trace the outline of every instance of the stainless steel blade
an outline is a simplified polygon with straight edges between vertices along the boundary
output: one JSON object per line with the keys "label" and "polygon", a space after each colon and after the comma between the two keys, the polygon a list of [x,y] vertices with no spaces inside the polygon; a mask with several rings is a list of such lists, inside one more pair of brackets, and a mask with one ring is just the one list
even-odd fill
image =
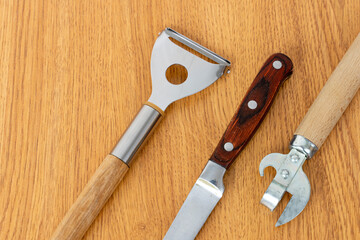
{"label": "stainless steel blade", "polygon": [[[151,67],[152,89],[152,93],[148,101],[165,111],[168,105],[177,100],[193,94],[204,89],[213,83],[225,73],[230,66],[230,62],[197,43],[169,28],[167,28],[158,37],[154,45],[151,57]],[[174,64],[179,64],[186,68],[188,75],[186,81],[180,84],[173,84],[168,81],[165,74],[167,69]],[[207,61],[193,54],[171,41],[170,38],[174,39],[216,62],[216,64]]]}
{"label": "stainless steel blade", "polygon": [[164,240],[191,240],[195,238],[210,214],[222,196],[224,191],[223,178],[226,169],[219,165],[209,160],[202,173],[196,182],[182,206],[164,238]]}

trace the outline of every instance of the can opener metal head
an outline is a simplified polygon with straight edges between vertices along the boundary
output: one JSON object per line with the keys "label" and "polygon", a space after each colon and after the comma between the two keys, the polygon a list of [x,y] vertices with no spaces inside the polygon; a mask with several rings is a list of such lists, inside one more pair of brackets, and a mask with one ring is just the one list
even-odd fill
{"label": "can opener metal head", "polygon": [[277,174],[266,191],[261,200],[261,203],[273,211],[280,201],[286,191],[293,195],[291,198],[285,209],[276,224],[277,227],[288,222],[300,214],[307,204],[310,197],[310,184],[306,175],[303,171],[302,166],[307,159],[314,155],[318,148],[309,140],[300,135],[295,135],[290,144],[290,150],[289,154],[272,153],[263,158],[260,164],[259,170],[262,177],[264,174],[264,169],[269,166],[271,166],[276,169]]}

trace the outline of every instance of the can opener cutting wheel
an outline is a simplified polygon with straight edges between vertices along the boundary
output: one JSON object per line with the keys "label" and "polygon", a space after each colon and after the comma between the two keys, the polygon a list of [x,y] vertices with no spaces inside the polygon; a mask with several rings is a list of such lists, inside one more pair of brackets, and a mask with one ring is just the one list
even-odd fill
{"label": "can opener cutting wheel", "polygon": [[[161,118],[166,108],[173,102],[177,100],[196,93],[204,89],[213,83],[225,73],[230,66],[230,62],[195,42],[167,27],[159,36],[156,41],[152,50],[151,63],[152,93],[149,99],[140,110],[111,153],[106,157],[75,202],[65,216],[54,233],[51,239],[81,239],[96,217],[125,175],[134,156]],[[165,74],[167,69],[174,64],[179,64],[186,68],[188,73],[186,81],[177,85],[168,82]],[[178,41],[216,63],[211,63],[191,53],[173,42],[172,40]]]}
{"label": "can opener cutting wheel", "polygon": [[310,198],[310,183],[305,173],[303,172],[302,167],[306,159],[310,159],[316,153],[332,130],[360,87],[360,33],[342,59],[332,74],[312,105],[301,123],[295,132],[294,136],[290,143],[290,152],[287,154],[273,153],[268,155],[261,161],[259,169],[261,177],[263,176],[265,167],[271,166],[275,168],[277,173],[270,185],[261,199],[261,203],[273,211],[280,201],[286,191],[293,195],[275,226],[279,226],[288,222],[302,212]]}

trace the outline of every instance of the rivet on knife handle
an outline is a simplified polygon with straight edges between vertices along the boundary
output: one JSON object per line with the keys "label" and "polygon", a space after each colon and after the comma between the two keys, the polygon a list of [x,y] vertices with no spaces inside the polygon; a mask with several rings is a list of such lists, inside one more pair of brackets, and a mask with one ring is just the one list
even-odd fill
{"label": "rivet on knife handle", "polygon": [[256,77],[249,89],[246,95],[232,119],[214,152],[210,158],[213,161],[226,168],[230,167],[230,166],[249,141],[264,118],[282,82],[292,74],[293,65],[290,59],[284,55],[279,53],[271,56],[266,62]]}
{"label": "rivet on knife handle", "polygon": [[273,55],[266,61],[250,87],[224,134],[213,154],[189,194],[164,238],[164,240],[190,240],[194,239],[210,214],[224,193],[223,177],[227,169],[245,146],[258,127],[268,111],[275,96],[282,82],[291,75],[293,67],[291,60],[285,55],[279,53]]}
{"label": "rivet on knife handle", "polygon": [[[159,36],[154,45],[151,58],[152,93],[148,101],[140,110],[111,153],[105,159],[97,170],[55,231],[51,239],[54,240],[67,239],[65,240],[81,239],[87,230],[118,185],[124,176],[135,155],[148,137],[159,121],[168,105],[175,101],[198,92],[209,86],[224,74],[230,66],[230,62],[195,42],[167,27]],[[174,64],[179,64],[186,68],[188,73],[186,81],[180,84],[172,84],[167,81],[165,71]],[[183,44],[216,63],[211,63],[191,53],[182,47],[175,44],[172,40],[177,41]]]}
{"label": "rivet on knife handle", "polygon": [[288,222],[300,214],[307,204],[310,197],[310,184],[308,178],[301,168],[305,161],[313,156],[321,146],[336,124],[360,87],[360,33],[342,59],[328,80],[297,129],[290,143],[290,150],[289,154],[272,153],[268,155],[261,161],[259,169],[261,177],[263,176],[265,167],[271,166],[275,168],[277,173],[270,185],[261,199],[261,203],[267,207],[272,211],[278,204],[286,191],[293,195],[275,226],[279,226]]}

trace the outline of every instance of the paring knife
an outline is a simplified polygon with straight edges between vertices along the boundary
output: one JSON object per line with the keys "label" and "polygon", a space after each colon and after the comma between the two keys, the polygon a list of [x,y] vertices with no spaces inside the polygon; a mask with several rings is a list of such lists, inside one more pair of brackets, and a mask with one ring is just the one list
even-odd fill
{"label": "paring knife", "polygon": [[358,90],[360,86],[360,34],[359,34],[334,71],[312,105],[301,123],[297,129],[290,143],[290,152],[287,154],[273,153],[268,155],[261,161],[259,169],[261,177],[263,176],[265,167],[271,166],[275,168],[277,173],[270,185],[261,199],[261,203],[267,207],[272,211],[278,204],[286,191],[292,194],[291,198],[275,226],[279,226],[288,222],[300,214],[307,204],[310,197],[310,183],[305,173],[303,172],[302,167],[306,159],[309,159],[316,153],[332,130]]}
{"label": "paring knife", "polygon": [[223,177],[226,171],[231,165],[239,154],[244,148],[255,132],[264,118],[269,109],[274,98],[282,82],[292,74],[293,65],[290,59],[283,54],[278,53],[271,56],[265,63],[256,77],[242,101],[215,150],[200,176],[193,187],[164,238],[164,240],[185,240],[194,239],[202,227],[208,217],[224,193]]}

